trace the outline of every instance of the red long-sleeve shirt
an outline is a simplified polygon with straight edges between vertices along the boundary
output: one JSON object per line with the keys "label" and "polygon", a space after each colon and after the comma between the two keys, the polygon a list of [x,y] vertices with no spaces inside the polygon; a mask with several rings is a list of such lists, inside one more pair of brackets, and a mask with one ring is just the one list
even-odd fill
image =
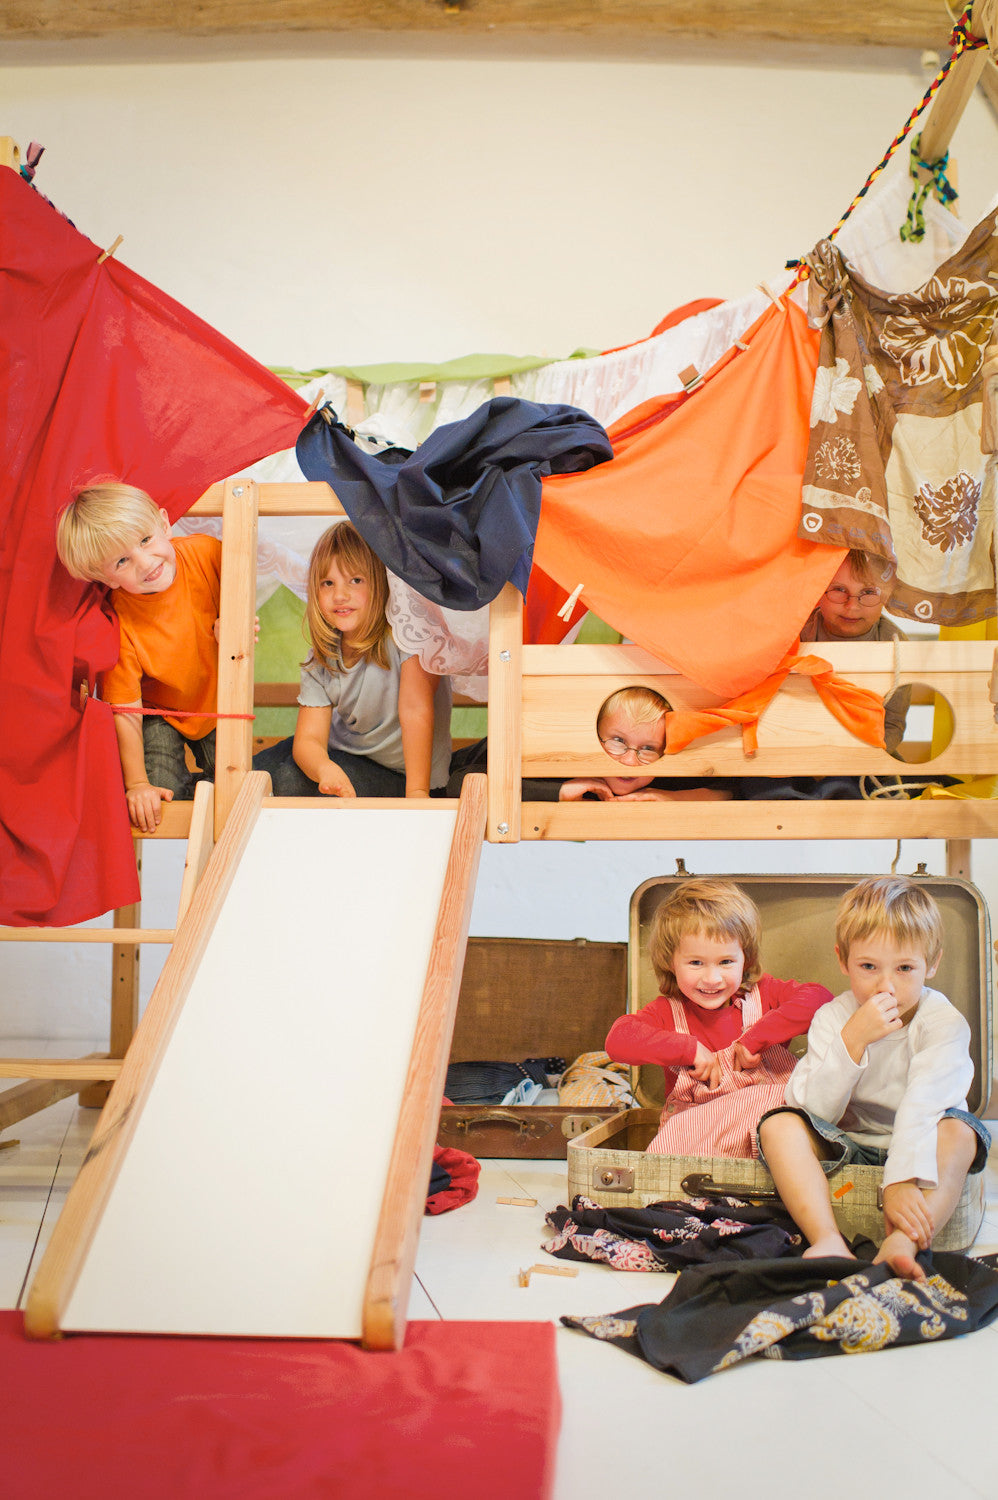
{"label": "red long-sleeve shirt", "polygon": [[633,1064],[659,1064],[665,1069],[666,1098],[672,1092],[679,1067],[693,1065],[698,1041],[711,1053],[723,1050],[737,1040],[756,1055],[774,1044],[785,1043],[807,1030],[814,1013],[833,996],[823,985],[780,980],[765,974],[758,979],[763,1015],[757,1023],[743,1032],[740,997],[720,1010],[709,1011],[681,998],[690,1034],[675,1031],[672,1009],[668,998],[661,995],[637,1012],[620,1017],[614,1022],[606,1041],[606,1051],[613,1060]]}

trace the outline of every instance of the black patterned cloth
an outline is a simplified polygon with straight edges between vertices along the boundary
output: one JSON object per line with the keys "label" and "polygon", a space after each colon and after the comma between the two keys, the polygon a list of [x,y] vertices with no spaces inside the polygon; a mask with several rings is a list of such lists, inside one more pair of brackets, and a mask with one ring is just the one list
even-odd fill
{"label": "black patterned cloth", "polygon": [[661,1201],[642,1208],[605,1209],[579,1194],[568,1208],[560,1206],[546,1217],[552,1236],[541,1244],[544,1250],[560,1259],[605,1262],[618,1270],[675,1271],[687,1266],[710,1262],[799,1256],[805,1242],[791,1219],[771,1206],[761,1208],[734,1199]]}
{"label": "black patterned cloth", "polygon": [[905,1344],[938,1342],[981,1328],[998,1316],[998,1273],[983,1263],[957,1253],[927,1252],[919,1256],[926,1280],[899,1279],[887,1265],[842,1258],[780,1259],[750,1263],[701,1265],[682,1271],[664,1302],[631,1307],[615,1314],[590,1317],[562,1317],[562,1323],[613,1344],[688,1384],[757,1356],[793,1360],[832,1355],[865,1353]]}

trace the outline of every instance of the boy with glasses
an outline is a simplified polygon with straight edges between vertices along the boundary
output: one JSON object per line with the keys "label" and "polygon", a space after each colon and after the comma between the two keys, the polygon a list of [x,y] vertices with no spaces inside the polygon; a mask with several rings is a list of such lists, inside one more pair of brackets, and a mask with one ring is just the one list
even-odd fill
{"label": "boy with glasses", "polygon": [[[802,629],[800,637],[802,644],[829,642],[877,642],[908,639],[903,632],[882,614],[893,590],[893,575],[883,576],[886,566],[882,560],[860,550],[851,550],[839,568]],[[907,712],[911,697],[909,689],[902,689],[891,695],[885,706],[885,744],[888,752],[895,753],[904,736]]]}

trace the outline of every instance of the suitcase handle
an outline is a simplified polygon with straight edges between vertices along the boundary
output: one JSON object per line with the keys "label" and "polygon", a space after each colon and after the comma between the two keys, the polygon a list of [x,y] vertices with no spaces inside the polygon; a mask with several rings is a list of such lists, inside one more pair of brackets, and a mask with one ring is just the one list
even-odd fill
{"label": "suitcase handle", "polygon": [[491,1109],[481,1114],[472,1116],[460,1116],[452,1120],[453,1129],[468,1134],[496,1125],[508,1125],[515,1128],[521,1139],[537,1138],[549,1132],[552,1128],[551,1121],[542,1119],[527,1120],[509,1111],[501,1109]]}
{"label": "suitcase handle", "polygon": [[711,1173],[692,1173],[683,1178],[681,1184],[681,1190],[692,1197],[701,1197],[712,1199],[727,1197],[737,1198],[752,1202],[782,1202],[777,1193],[772,1191],[750,1189],[744,1184],[735,1184],[715,1183]]}

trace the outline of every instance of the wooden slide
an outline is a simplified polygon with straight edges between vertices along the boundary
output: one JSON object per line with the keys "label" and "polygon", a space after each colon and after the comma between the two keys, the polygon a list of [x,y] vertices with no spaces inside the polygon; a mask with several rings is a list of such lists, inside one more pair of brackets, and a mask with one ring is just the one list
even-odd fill
{"label": "wooden slide", "polygon": [[468,777],[460,802],[271,801],[267,776],[248,775],[177,937],[28,1296],[25,1323],[32,1336],[90,1331],[360,1339],[371,1348],[399,1347],[427,1187],[485,818],[485,779]]}

